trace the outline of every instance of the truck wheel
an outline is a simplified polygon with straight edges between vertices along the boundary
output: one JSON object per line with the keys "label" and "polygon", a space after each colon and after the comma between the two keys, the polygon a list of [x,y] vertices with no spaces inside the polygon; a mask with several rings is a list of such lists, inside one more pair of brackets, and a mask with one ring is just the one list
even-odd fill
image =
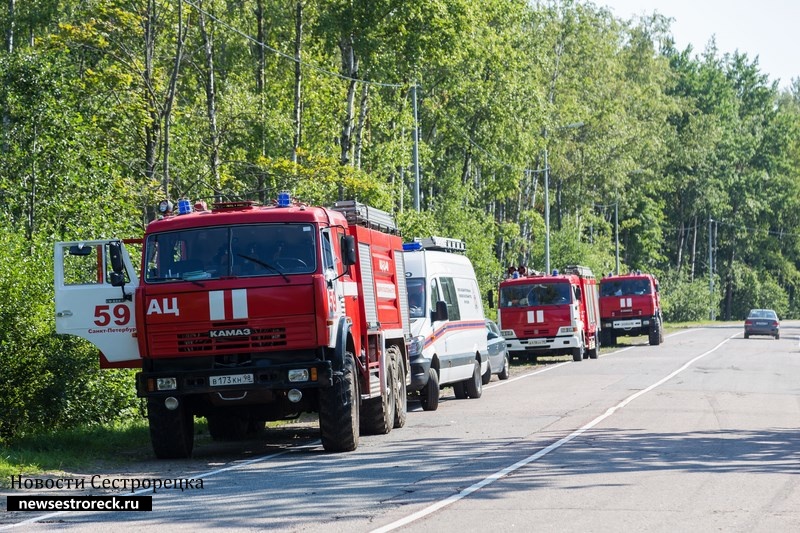
{"label": "truck wheel", "polygon": [[480,373],[480,364],[478,360],[475,359],[473,375],[472,379],[463,382],[468,397],[477,399],[481,397],[482,393],[482,387],[483,383],[481,374]]}
{"label": "truck wheel", "polygon": [[421,404],[424,411],[435,411],[438,407],[440,393],[439,388],[438,374],[434,368],[429,368],[429,372],[428,381],[421,391]]}
{"label": "truck wheel", "polygon": [[573,361],[578,362],[583,360],[584,354],[584,344],[572,349],[572,353]]}
{"label": "truck wheel", "polygon": [[385,371],[382,377],[384,381],[383,391],[379,397],[369,399],[364,401],[361,412],[361,434],[368,435],[386,434],[390,432],[394,425],[396,404],[395,394],[396,390],[395,376],[395,369],[394,358],[387,352]]}
{"label": "truck wheel", "polygon": [[395,393],[394,395],[395,401],[394,428],[400,428],[405,425],[407,418],[407,389],[405,368],[400,354],[396,351],[394,358],[395,370],[394,374],[395,380]]}
{"label": "truck wheel", "polygon": [[154,452],[158,459],[175,459],[188,458],[192,453],[194,438],[194,421],[193,416],[186,408],[182,400],[176,410],[170,410],[165,407],[163,398],[149,398],[147,404],[147,410],[151,441]]}
{"label": "truck wheel", "polygon": [[509,357],[507,354],[505,357],[504,355],[504,365],[501,371],[498,375],[499,380],[507,380],[509,377],[509,368],[510,364]]}
{"label": "truck wheel", "polygon": [[649,344],[652,346],[658,346],[661,342],[661,326],[660,321],[656,320],[650,330],[649,335]]}
{"label": "truck wheel", "polygon": [[245,439],[248,433],[249,421],[241,417],[222,414],[206,416],[209,432],[213,440],[218,441],[232,441]]}
{"label": "truck wheel", "polygon": [[358,447],[359,429],[359,403],[358,386],[354,361],[352,353],[346,352],[340,375],[334,375],[332,387],[320,391],[319,419],[322,444],[325,450],[331,452],[341,452],[354,450]]}

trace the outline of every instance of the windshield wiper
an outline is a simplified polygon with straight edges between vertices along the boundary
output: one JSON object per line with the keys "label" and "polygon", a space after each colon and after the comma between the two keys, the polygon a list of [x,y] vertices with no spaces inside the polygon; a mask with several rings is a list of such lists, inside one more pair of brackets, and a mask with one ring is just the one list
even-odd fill
{"label": "windshield wiper", "polygon": [[236,253],[237,256],[250,261],[266,268],[272,270],[282,276],[287,283],[290,282],[290,278],[287,275],[277,268],[257,258],[252,257],[242,254]]}

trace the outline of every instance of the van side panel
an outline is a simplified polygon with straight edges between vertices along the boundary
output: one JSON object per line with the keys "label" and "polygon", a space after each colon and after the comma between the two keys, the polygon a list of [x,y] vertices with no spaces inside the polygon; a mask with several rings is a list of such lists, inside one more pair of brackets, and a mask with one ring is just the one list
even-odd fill
{"label": "van side panel", "polygon": [[429,316],[423,319],[424,323],[416,334],[425,337],[423,355],[426,359],[431,360],[435,357],[439,360],[439,376],[441,386],[471,379],[476,355],[481,355],[481,373],[485,372],[487,365],[488,350],[483,307],[475,274],[469,259],[463,256],[445,252],[431,251],[415,251],[405,253],[406,267],[411,277],[425,277],[427,287],[433,280],[437,281],[443,299],[448,303],[449,320],[430,323]]}

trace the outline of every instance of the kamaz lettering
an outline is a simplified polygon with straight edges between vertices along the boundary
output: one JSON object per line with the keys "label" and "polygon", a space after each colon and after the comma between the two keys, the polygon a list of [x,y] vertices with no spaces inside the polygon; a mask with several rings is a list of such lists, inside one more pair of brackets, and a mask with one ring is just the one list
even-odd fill
{"label": "kamaz lettering", "polygon": [[220,330],[213,330],[209,331],[209,338],[233,337],[251,336],[252,330],[249,328],[244,328],[240,329]]}

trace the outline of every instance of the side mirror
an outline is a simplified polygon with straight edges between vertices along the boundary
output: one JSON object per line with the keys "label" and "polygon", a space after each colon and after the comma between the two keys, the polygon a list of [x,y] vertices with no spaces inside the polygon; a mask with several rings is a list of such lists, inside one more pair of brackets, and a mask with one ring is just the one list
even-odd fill
{"label": "side mirror", "polygon": [[350,235],[346,235],[341,238],[342,259],[345,266],[355,265],[357,261],[356,258],[355,238]]}
{"label": "side mirror", "polygon": [[449,315],[447,305],[445,301],[440,300],[436,302],[436,307],[432,314],[431,321],[445,321],[449,319]]}
{"label": "side mirror", "polygon": [[132,299],[132,295],[125,292],[126,275],[125,271],[125,267],[122,256],[122,245],[121,241],[113,241],[108,243],[108,251],[109,261],[113,270],[109,275],[109,280],[112,286],[120,287],[122,291],[123,299],[130,301]]}
{"label": "side mirror", "polygon": [[490,289],[487,293],[487,300],[490,308],[494,308],[495,307],[494,302],[494,291]]}
{"label": "side mirror", "polygon": [[576,300],[581,300],[582,292],[580,288],[581,287],[575,287],[575,289],[574,291]]}
{"label": "side mirror", "polygon": [[488,331],[487,336],[487,340],[491,340],[495,339],[499,337],[497,334],[492,331]]}
{"label": "side mirror", "polygon": [[122,258],[122,254],[121,250],[122,244],[118,241],[114,241],[108,243],[109,251],[109,258],[113,272],[120,274],[124,273],[124,264]]}
{"label": "side mirror", "polygon": [[84,245],[74,245],[69,247],[69,255],[74,256],[79,256],[81,257],[90,255],[92,252],[92,247]]}
{"label": "side mirror", "polygon": [[109,280],[111,285],[115,287],[123,287],[125,284],[125,275],[122,273],[113,271],[109,275]]}

